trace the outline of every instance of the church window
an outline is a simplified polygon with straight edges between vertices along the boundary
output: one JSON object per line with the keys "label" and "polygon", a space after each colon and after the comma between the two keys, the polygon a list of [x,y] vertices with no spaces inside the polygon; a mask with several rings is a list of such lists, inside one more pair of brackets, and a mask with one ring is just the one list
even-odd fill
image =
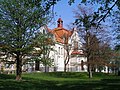
{"label": "church window", "polygon": [[74,50],[78,50],[78,42],[76,41],[74,41]]}
{"label": "church window", "polygon": [[61,48],[61,55],[63,55],[63,48]]}
{"label": "church window", "polygon": [[60,46],[58,49],[58,54],[60,54]]}
{"label": "church window", "polygon": [[81,70],[85,70],[84,69],[83,65],[84,67],[84,63],[82,59],[81,61]]}

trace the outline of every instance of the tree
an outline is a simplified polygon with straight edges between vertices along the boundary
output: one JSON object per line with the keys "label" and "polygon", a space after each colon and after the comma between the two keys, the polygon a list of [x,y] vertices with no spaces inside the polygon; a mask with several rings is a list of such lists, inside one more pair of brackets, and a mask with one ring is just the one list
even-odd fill
{"label": "tree", "polygon": [[50,52],[53,51],[52,45],[54,45],[54,42],[52,38],[54,37],[48,32],[47,32],[46,28],[44,31],[43,29],[43,32],[38,33],[34,41],[34,43],[35,51],[34,49],[35,54],[33,59],[35,59],[36,64],[35,68],[37,69],[35,70],[39,70],[39,64],[42,63],[45,67],[45,72],[47,72],[47,66],[51,66],[53,63],[53,61],[51,57],[50,56]]}
{"label": "tree", "polygon": [[117,43],[115,43],[117,47],[116,48],[116,49],[119,48],[120,42],[120,11],[116,11],[114,12],[113,25],[113,31],[115,36],[116,42]]}
{"label": "tree", "polygon": [[[92,78],[92,75],[90,61],[90,30],[92,26],[91,22],[90,21],[91,19],[89,18],[92,18],[92,15],[88,15],[87,11],[79,6],[78,7],[79,12],[77,11],[75,11],[75,16],[76,18],[75,25],[76,23],[78,30],[79,28],[79,32],[84,32],[80,34],[82,34],[82,38],[84,39],[85,45],[85,51],[87,59],[88,66],[87,64],[88,68],[89,78]],[[80,28],[83,27],[82,29]],[[83,29],[84,27],[84,31]]]}
{"label": "tree", "polygon": [[[113,18],[113,32],[114,32],[114,37],[115,37],[114,58],[117,67],[117,71],[119,72],[119,75],[120,75],[120,57],[119,56],[120,56],[120,6],[118,6],[118,9],[119,11],[114,11],[113,16],[114,18]],[[120,5],[120,4],[119,4]]]}
{"label": "tree", "polygon": [[14,57],[15,57],[16,69],[16,80],[21,80],[22,68],[23,58],[29,54],[29,53],[33,48],[32,44],[33,40],[33,39],[38,31],[37,31],[39,27],[40,27],[48,22],[50,14],[50,7],[56,3],[56,1],[54,0],[51,1],[47,0],[1,0],[0,3],[0,23],[0,43],[1,43],[5,46],[1,49],[10,54]]}
{"label": "tree", "polygon": [[[96,17],[96,13],[93,13],[95,12],[91,9],[93,8],[84,7],[86,6],[80,6],[79,4],[78,8],[79,9],[75,11],[75,15],[76,21],[75,19],[75,24],[79,30],[79,35],[82,37],[85,44],[84,45],[86,55],[87,59],[87,64],[88,68],[89,78],[92,78],[92,67],[93,61],[97,60],[96,59],[96,57],[98,57],[97,53],[98,53],[100,48],[98,47],[100,47],[99,43],[100,45],[100,40],[104,41],[102,40],[104,40],[103,37],[104,34],[102,33],[105,32],[104,26],[102,25],[101,25],[98,27],[97,23],[98,17]],[[91,11],[91,12],[88,11],[92,10]]]}
{"label": "tree", "polygon": [[64,72],[66,72],[68,63],[69,63],[70,59],[70,50],[71,48],[69,42],[68,44],[69,36],[65,34],[63,35],[64,45],[64,50],[65,48],[64,55],[64,59],[65,57],[64,62]]}
{"label": "tree", "polygon": [[[106,18],[107,17],[111,14],[112,10],[113,11],[115,10],[113,8],[117,6],[119,11],[120,7],[120,1],[118,0],[81,0],[79,4],[86,4],[84,5],[91,4],[98,4],[97,12],[95,12],[97,17],[98,17],[99,21],[98,19],[98,25],[102,22],[100,21],[104,21]],[[74,0],[70,0],[68,1],[69,5],[71,5],[76,1]],[[101,13],[102,13],[102,14],[101,15]]]}
{"label": "tree", "polygon": [[102,43],[100,44],[99,57],[102,62],[103,66],[107,66],[108,69],[107,70],[108,74],[110,70],[110,68],[116,67],[115,66],[115,64],[110,62],[113,62],[113,55],[114,53],[109,44],[105,42],[106,43]]}
{"label": "tree", "polygon": [[119,77],[120,75],[120,45],[116,45],[114,49],[114,58],[116,66],[116,70],[117,70]]}
{"label": "tree", "polygon": [[98,39],[96,35],[94,35],[90,34],[89,41],[90,39],[90,43],[89,47],[90,51],[89,52],[90,56],[90,60],[89,64],[90,62],[92,72],[96,72],[96,70],[100,72],[102,71],[100,70],[104,70],[107,65],[108,68],[114,66],[114,64],[110,64],[112,60],[113,54],[113,52],[110,47],[108,43],[105,41],[103,42],[99,40],[101,39]]}
{"label": "tree", "polygon": [[[96,36],[97,35],[94,35],[90,34],[89,39],[90,43],[89,47],[90,51],[89,50],[90,54],[90,60],[91,61],[87,62],[91,64],[91,70],[95,72],[98,61],[99,62],[98,58],[99,46],[99,42],[100,42]],[[88,48],[86,46],[88,45],[86,43],[84,48]]]}

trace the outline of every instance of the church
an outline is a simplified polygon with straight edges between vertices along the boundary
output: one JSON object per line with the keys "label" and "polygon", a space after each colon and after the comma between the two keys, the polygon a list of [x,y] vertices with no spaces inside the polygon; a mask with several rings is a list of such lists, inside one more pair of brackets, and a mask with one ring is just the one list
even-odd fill
{"label": "church", "polygon": [[66,66],[66,71],[70,71],[77,72],[87,71],[87,65],[85,65],[85,62],[87,62],[87,58],[85,56],[82,45],[81,40],[78,33],[77,29],[75,28],[72,30],[68,30],[63,27],[63,21],[60,17],[57,22],[57,27],[51,30],[52,29],[47,28],[47,31],[53,35],[53,38],[55,42],[55,45],[52,47],[56,50],[50,52],[50,59],[51,57],[54,61],[54,67],[56,68],[55,71],[64,71],[64,70]]}
{"label": "church", "polygon": [[[51,51],[50,50],[49,59],[50,57],[53,61],[53,64],[50,68],[48,65],[47,70],[48,72],[52,72],[56,71],[60,72],[66,70],[66,72],[87,72],[87,65],[85,64],[87,61],[87,57],[86,59],[85,54],[83,50],[83,46],[81,42],[81,40],[78,33],[77,29],[75,28],[71,30],[68,30],[63,27],[63,21],[60,17],[57,22],[57,27],[53,29],[49,29],[48,27],[42,27],[38,30],[40,30],[40,32],[46,31],[44,32],[52,34],[53,37],[51,38],[54,40],[55,44],[50,46],[55,50]],[[11,64],[10,67],[8,64],[0,62],[0,70],[5,69],[3,70],[9,72],[14,71],[14,73],[16,69],[16,65],[15,64]],[[36,63],[34,62],[29,62],[22,66],[23,71],[28,72],[36,71],[35,70]],[[42,64],[40,64],[39,67],[39,71],[44,72],[45,70],[45,66]],[[3,58],[7,57],[9,61],[10,60],[15,60],[15,58],[11,57],[12,56],[8,57],[5,55],[4,55],[0,58]]]}

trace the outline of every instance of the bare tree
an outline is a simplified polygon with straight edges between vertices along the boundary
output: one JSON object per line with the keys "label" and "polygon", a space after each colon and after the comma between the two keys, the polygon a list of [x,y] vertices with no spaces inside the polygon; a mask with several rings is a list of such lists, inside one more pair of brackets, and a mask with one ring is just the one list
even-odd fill
{"label": "bare tree", "polygon": [[95,14],[91,7],[87,8],[89,7],[81,6],[79,4],[78,9],[79,10],[74,11],[76,20],[75,19],[75,24],[79,30],[79,35],[82,37],[84,44],[85,42],[84,46],[87,59],[87,64],[88,68],[89,78],[92,78],[92,70],[93,64],[97,56],[96,54],[98,53],[99,49],[99,42],[102,40],[106,40],[101,37],[107,33],[104,34],[105,30],[103,25],[102,27],[102,25],[98,27],[96,21],[97,23],[98,18],[96,16],[96,12]]}
{"label": "bare tree", "polygon": [[70,59],[70,44],[68,42],[69,36],[65,34],[63,35],[64,45],[64,50],[65,48],[64,53],[64,72],[66,72],[68,63],[69,63]]}

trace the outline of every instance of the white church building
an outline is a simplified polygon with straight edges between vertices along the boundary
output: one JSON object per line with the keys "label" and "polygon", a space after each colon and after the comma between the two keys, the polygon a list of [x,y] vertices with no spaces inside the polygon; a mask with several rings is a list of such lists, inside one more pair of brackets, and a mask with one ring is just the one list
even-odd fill
{"label": "white church building", "polygon": [[[57,22],[57,28],[50,30],[52,29],[47,28],[47,31],[53,35],[53,38],[55,42],[55,46],[54,44],[53,49],[55,50],[50,52],[50,56],[54,61],[54,67],[56,67],[56,71],[64,71],[64,67],[65,61],[68,57],[67,57],[69,54],[69,59],[66,69],[68,71],[78,72],[83,71],[87,71],[87,66],[83,63],[87,62],[87,58],[85,56],[84,52],[82,48],[82,45],[81,40],[78,34],[78,32],[75,28],[72,30],[68,30],[64,28],[63,27],[63,22],[61,18],[59,18]],[[66,49],[67,47],[67,51]]]}
{"label": "white church building", "polygon": [[[57,28],[55,28],[51,30],[52,29],[46,28],[44,27],[39,30],[41,31],[45,30],[47,34],[47,32],[48,32],[52,34],[54,42],[56,43],[52,46],[54,50],[52,52],[51,50],[49,56],[52,60],[53,58],[53,65],[52,67],[48,67],[48,70],[46,70],[50,72],[59,71],[64,71],[64,67],[65,61],[66,60],[68,59],[68,55],[69,55],[69,61],[66,61],[67,65],[66,66],[66,71],[75,72],[83,72],[87,71],[87,65],[85,64],[87,61],[87,57],[86,59],[85,54],[82,48],[82,45],[81,40],[78,34],[78,32],[75,28],[72,30],[68,30],[64,28],[63,27],[63,22],[61,18],[59,18],[57,22]],[[11,64],[10,66],[7,64],[0,62],[0,70],[1,72],[3,67],[4,71],[6,70],[9,71],[14,71],[16,70],[16,66],[15,64]],[[28,62],[27,64],[23,65],[23,71],[32,72],[30,71],[35,71],[35,62]],[[45,67],[44,68],[43,64],[41,64],[39,65],[40,71],[44,71]],[[2,60],[2,57],[4,58],[8,56],[4,55],[3,56],[0,56]],[[10,56],[10,59],[8,60],[16,60]]]}

